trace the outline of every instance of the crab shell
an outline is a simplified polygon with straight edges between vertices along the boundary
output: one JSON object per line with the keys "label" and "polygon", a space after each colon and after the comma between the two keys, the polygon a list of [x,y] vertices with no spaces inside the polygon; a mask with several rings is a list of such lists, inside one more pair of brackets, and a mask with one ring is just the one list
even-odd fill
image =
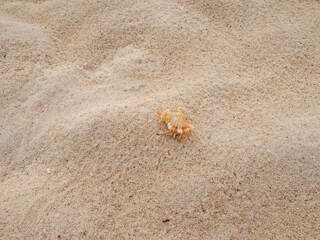
{"label": "crab shell", "polygon": [[159,109],[158,114],[163,121],[167,123],[168,129],[173,132],[179,134],[186,134],[190,132],[194,129],[194,127],[186,122],[186,119],[182,111],[176,111],[168,109],[169,110],[160,110]]}

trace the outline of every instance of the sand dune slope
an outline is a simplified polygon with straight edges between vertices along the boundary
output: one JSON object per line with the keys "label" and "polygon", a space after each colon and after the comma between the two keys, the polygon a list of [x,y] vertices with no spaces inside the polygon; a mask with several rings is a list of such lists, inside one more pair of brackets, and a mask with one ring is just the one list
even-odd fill
{"label": "sand dune slope", "polygon": [[[320,237],[320,44],[320,1],[206,1],[145,1],[141,0],[129,1],[72,0],[10,1],[2,0],[0,6],[0,239],[316,239]],[[195,130],[179,141],[169,136],[156,135],[167,129],[157,116],[157,110],[168,108],[183,110]],[[143,87],[137,91],[124,91],[127,85],[141,82]]]}

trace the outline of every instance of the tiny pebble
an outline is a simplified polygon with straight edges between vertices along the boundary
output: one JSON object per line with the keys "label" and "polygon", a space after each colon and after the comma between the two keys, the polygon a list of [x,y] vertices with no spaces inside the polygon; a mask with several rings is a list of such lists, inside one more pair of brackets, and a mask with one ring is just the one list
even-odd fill
{"label": "tiny pebble", "polygon": [[227,41],[225,39],[224,43],[228,46],[231,46],[231,44]]}
{"label": "tiny pebble", "polygon": [[142,84],[141,83],[137,83],[135,84],[131,84],[126,86],[125,91],[135,90],[139,90],[142,86]]}

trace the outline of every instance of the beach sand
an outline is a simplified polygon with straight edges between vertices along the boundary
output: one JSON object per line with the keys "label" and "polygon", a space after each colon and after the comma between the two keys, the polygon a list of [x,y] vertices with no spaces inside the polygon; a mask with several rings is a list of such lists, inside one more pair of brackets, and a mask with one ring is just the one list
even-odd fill
{"label": "beach sand", "polygon": [[[0,0],[0,239],[229,239],[320,239],[320,2],[315,0],[296,1],[256,0],[252,1],[224,0],[179,1],[157,0],[148,1],[56,0]],[[188,122],[195,127],[194,131],[178,140],[170,136],[156,134],[167,130],[157,113],[159,109],[178,109],[184,111]],[[141,83],[142,87],[134,91],[125,91],[127,85]]]}

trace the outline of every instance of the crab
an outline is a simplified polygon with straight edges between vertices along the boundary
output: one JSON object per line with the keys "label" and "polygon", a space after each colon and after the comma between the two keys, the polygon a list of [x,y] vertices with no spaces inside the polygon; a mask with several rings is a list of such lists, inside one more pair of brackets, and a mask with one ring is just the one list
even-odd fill
{"label": "crab", "polygon": [[169,131],[158,133],[158,135],[163,134],[167,135],[172,134],[173,134],[174,139],[177,135],[178,139],[180,139],[182,135],[186,134],[192,131],[194,128],[192,125],[187,123],[186,120],[185,116],[182,111],[178,110],[177,111],[169,109],[167,110],[159,110],[158,113],[159,117],[166,123],[169,130]]}

